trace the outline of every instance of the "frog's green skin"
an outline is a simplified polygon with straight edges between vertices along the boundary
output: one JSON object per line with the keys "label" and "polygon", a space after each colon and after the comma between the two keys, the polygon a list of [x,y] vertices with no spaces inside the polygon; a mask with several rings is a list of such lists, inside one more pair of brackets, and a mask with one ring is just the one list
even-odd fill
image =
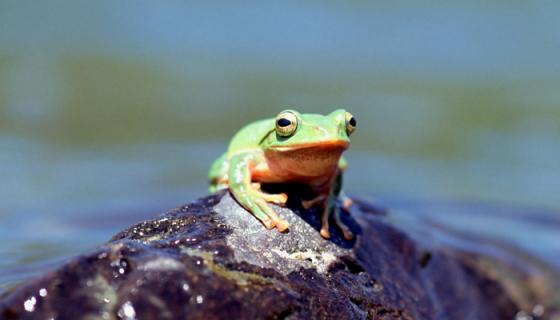
{"label": "frog's green skin", "polygon": [[[275,183],[294,182],[303,183],[311,187],[318,195],[315,199],[302,202],[306,209],[318,203],[322,203],[324,208],[322,219],[321,235],[325,238],[329,238],[329,215],[334,212],[335,222],[347,239],[351,239],[353,235],[340,219],[339,197],[346,209],[351,205],[351,200],[341,195],[342,174],[347,164],[342,155],[350,143],[349,134],[355,129],[355,121],[349,113],[341,108],[327,115],[311,114],[301,114],[290,109],[280,113],[278,117],[254,122],[242,128],[232,139],[226,152],[214,162],[209,172],[210,192],[228,188],[239,203],[257,218],[269,229],[276,227],[280,232],[288,229],[288,223],[277,215],[267,202],[283,205],[287,199],[286,194],[267,194],[260,191],[260,183]],[[288,136],[282,136],[277,121],[287,113],[297,118],[297,129]]]}

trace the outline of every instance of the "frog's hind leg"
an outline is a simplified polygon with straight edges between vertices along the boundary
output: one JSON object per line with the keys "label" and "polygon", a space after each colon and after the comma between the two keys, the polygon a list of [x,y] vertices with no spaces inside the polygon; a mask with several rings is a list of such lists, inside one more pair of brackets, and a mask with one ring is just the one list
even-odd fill
{"label": "frog's hind leg", "polygon": [[228,188],[228,178],[229,162],[227,158],[227,153],[223,153],[218,159],[214,161],[209,172],[208,177],[210,185],[209,186],[209,192],[213,193],[220,190]]}
{"label": "frog's hind leg", "polygon": [[210,193],[214,193],[220,190],[227,189],[228,187],[228,186],[227,182],[223,183],[225,182],[215,181],[217,182],[211,182],[210,186],[209,187],[209,191]]}
{"label": "frog's hind leg", "polygon": [[[343,222],[341,219],[341,205],[346,211],[352,203],[350,199],[346,197],[342,191],[342,173],[340,170],[335,178],[327,195],[324,196],[323,206],[322,223],[320,233],[322,237],[326,239],[330,238],[329,225],[329,220],[332,213],[335,223],[342,233],[344,238],[347,240],[353,239],[353,234],[347,226]],[[316,201],[316,199],[310,201]],[[342,199],[342,205],[340,202]]]}
{"label": "frog's hind leg", "polygon": [[338,165],[339,169],[337,177],[335,181],[336,186],[334,192],[337,193],[338,191],[338,197],[340,200],[342,204],[342,206],[346,212],[349,212],[349,209],[353,203],[352,199],[348,197],[342,189],[342,176],[347,167],[347,162],[345,158],[341,157]]}

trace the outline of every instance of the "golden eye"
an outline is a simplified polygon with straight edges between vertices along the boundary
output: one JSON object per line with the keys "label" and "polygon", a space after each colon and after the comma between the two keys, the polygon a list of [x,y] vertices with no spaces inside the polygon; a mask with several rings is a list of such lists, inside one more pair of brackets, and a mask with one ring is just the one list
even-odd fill
{"label": "golden eye", "polygon": [[298,119],[295,113],[291,111],[287,110],[280,113],[276,118],[276,131],[280,136],[287,137],[293,134],[296,130],[298,126]]}
{"label": "golden eye", "polygon": [[346,121],[346,130],[348,135],[352,134],[355,131],[357,123],[353,115],[348,112],[347,111],[345,115]]}

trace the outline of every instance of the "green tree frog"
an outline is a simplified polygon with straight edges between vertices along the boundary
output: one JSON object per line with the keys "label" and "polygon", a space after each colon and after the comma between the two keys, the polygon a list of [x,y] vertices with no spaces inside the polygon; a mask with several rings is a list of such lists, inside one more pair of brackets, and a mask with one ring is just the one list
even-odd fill
{"label": "green tree frog", "polygon": [[356,130],[356,119],[349,113],[342,109],[338,109],[327,115],[311,114],[302,114],[294,110],[286,110],[281,112],[274,118],[253,122],[244,127],[234,135],[226,152],[214,162],[209,172],[210,192],[228,188],[236,201],[257,218],[268,229],[276,228],[281,232],[286,231],[290,225],[271,208],[269,203],[284,205],[288,199],[286,194],[271,194],[261,191],[261,183],[285,183],[292,182],[306,184],[317,195],[314,199],[302,201],[303,208],[308,209],[317,204],[322,204],[323,208],[320,233],[326,239],[330,238],[329,219],[332,215],[336,224],[346,239],[351,240],[353,235],[349,228],[341,222],[340,211],[341,204],[346,211],[353,202],[342,193],[342,175],[347,163],[341,154],[349,147],[350,141],[349,136]]}

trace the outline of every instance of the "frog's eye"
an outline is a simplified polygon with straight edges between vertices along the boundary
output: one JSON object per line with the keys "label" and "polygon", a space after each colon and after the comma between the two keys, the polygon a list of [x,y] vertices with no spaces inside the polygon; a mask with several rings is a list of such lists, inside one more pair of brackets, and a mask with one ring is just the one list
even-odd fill
{"label": "frog's eye", "polygon": [[298,119],[295,113],[291,111],[283,111],[277,116],[275,121],[276,125],[276,132],[281,136],[286,137],[292,135],[296,130],[298,126]]}
{"label": "frog's eye", "polygon": [[345,115],[346,121],[346,130],[348,135],[352,134],[355,131],[357,123],[353,115],[348,112],[347,111]]}

